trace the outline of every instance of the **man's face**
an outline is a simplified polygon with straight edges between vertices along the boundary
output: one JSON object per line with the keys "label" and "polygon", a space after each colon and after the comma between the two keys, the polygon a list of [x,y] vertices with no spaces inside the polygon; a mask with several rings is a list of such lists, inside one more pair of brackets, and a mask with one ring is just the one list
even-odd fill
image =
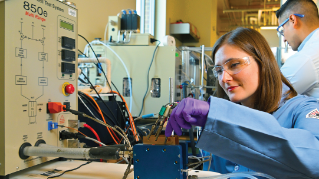
{"label": "man's face", "polygon": [[[281,28],[283,29],[283,39],[285,43],[287,41],[290,46],[291,46],[292,50],[297,51],[299,46],[301,43],[298,38],[296,30],[293,26],[294,25],[290,18],[285,24],[283,24]],[[285,18],[281,17],[278,19],[279,24],[281,24],[290,17]]]}

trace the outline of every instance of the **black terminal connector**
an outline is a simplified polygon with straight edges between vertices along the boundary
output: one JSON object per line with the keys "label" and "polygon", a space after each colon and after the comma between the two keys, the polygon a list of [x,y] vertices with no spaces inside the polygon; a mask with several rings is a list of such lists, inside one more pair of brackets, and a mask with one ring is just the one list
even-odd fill
{"label": "black terminal connector", "polygon": [[84,136],[78,133],[74,133],[63,130],[64,131],[60,131],[60,140],[70,139],[74,139],[83,138]]}
{"label": "black terminal connector", "polygon": [[155,41],[159,41],[153,38],[151,38],[150,41],[152,43],[157,42]]}
{"label": "black terminal connector", "polygon": [[70,109],[70,102],[64,102],[63,105],[64,105],[66,109]]}
{"label": "black terminal connector", "polygon": [[70,109],[68,109],[65,107],[64,106],[64,110],[67,111],[71,112],[72,114],[84,117],[85,113],[74,110]]}

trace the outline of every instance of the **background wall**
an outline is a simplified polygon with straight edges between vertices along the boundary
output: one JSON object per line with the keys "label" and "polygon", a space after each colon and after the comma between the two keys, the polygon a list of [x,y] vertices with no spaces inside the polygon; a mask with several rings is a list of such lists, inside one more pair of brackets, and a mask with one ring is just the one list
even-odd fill
{"label": "background wall", "polygon": [[[71,0],[75,3],[78,10],[78,33],[85,37],[88,41],[92,41],[95,38],[104,38],[104,33],[105,27],[108,21],[108,16],[115,16],[123,9],[136,9],[136,0]],[[86,43],[80,36],[79,39],[78,47],[82,52]]]}
{"label": "background wall", "polygon": [[186,43],[182,44],[180,41],[176,40],[178,46],[194,46],[199,47],[200,45],[204,45],[207,47],[212,47],[217,39],[216,29],[217,21],[217,0],[202,0],[198,1],[190,0],[167,0],[166,13],[166,32],[169,36],[169,24],[178,20],[182,20],[183,22],[187,22],[191,23],[196,27],[200,34],[200,38],[199,43]]}

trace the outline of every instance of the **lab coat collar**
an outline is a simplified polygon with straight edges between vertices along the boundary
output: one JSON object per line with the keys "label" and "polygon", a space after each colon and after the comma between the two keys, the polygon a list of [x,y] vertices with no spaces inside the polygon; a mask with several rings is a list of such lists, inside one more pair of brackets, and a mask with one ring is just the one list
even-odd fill
{"label": "lab coat collar", "polygon": [[305,45],[313,35],[319,28],[317,28],[317,29],[310,33],[303,41],[299,46],[298,48],[298,52],[302,50]]}

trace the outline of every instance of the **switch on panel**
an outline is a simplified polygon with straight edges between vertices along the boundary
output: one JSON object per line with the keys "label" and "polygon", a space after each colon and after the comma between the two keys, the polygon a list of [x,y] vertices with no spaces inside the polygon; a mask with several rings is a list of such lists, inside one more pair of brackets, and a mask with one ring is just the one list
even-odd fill
{"label": "switch on panel", "polygon": [[[69,96],[69,95],[74,93],[75,89],[73,85],[67,82],[65,82],[62,86],[62,92],[64,96]],[[66,105],[65,103],[64,105]],[[69,104],[68,106],[70,106]]]}
{"label": "switch on panel", "polygon": [[62,53],[61,57],[63,61],[75,61],[75,52],[73,51],[68,50],[64,49],[62,49]]}
{"label": "switch on panel", "polygon": [[70,74],[75,73],[75,64],[71,63],[62,62],[61,65],[61,71],[62,73],[66,73]]}
{"label": "switch on panel", "polygon": [[73,94],[75,90],[74,86],[72,84],[68,84],[65,88],[65,92],[69,94]]}
{"label": "switch on panel", "polygon": [[62,44],[61,44],[63,48],[72,49],[76,48],[75,47],[75,39],[70,38],[63,36],[62,39]]}

